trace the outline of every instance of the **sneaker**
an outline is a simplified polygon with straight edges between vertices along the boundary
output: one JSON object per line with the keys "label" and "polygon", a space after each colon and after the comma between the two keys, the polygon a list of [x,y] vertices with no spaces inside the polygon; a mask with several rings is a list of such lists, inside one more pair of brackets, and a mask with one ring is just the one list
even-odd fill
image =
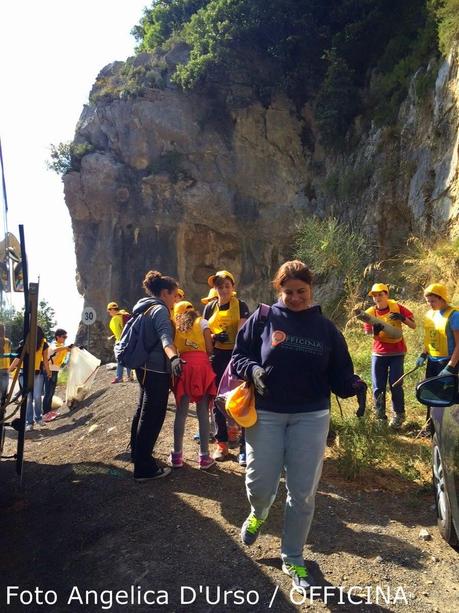
{"label": "sneaker", "polygon": [[391,419],[389,424],[390,428],[395,429],[399,429],[402,425],[405,420],[405,414],[403,413],[397,413]]}
{"label": "sneaker", "polygon": [[46,427],[46,423],[45,423],[44,419],[40,419],[42,420],[37,421],[34,423],[35,427],[39,428],[43,428]]}
{"label": "sneaker", "polygon": [[177,452],[171,451],[169,458],[170,463],[173,469],[174,468],[178,468],[183,467],[183,453],[181,452]]}
{"label": "sneaker", "polygon": [[33,424],[26,424],[25,427],[25,431],[28,432],[33,431]]}
{"label": "sneaker", "polygon": [[206,470],[215,465],[215,460],[207,454],[206,454],[201,455],[200,453],[199,458],[199,468],[203,470]]}
{"label": "sneaker", "polygon": [[173,470],[169,467],[159,467],[151,472],[146,472],[143,474],[138,474],[134,473],[134,480],[137,482],[144,482],[162,478],[168,476]]}
{"label": "sneaker", "polygon": [[43,415],[43,421],[47,423],[55,419],[59,416],[59,412],[57,411],[50,411]]}
{"label": "sneaker", "polygon": [[227,459],[228,455],[228,444],[224,442],[218,442],[215,450],[212,456],[213,459],[217,461],[224,461]]}
{"label": "sneaker", "polygon": [[247,465],[246,453],[245,452],[241,452],[238,457],[238,462],[240,466],[246,467]]}
{"label": "sneaker", "polygon": [[386,415],[384,410],[377,410],[376,413],[376,419],[381,420],[387,421],[387,415]]}
{"label": "sneaker", "polygon": [[265,521],[257,518],[252,512],[247,518],[243,524],[241,530],[241,539],[244,544],[248,546],[252,545],[256,540],[260,532],[261,527]]}
{"label": "sneaker", "polygon": [[311,586],[309,574],[307,568],[303,565],[298,565],[283,563],[282,570],[285,574],[289,575],[292,579],[292,587],[297,590],[303,592],[309,590]]}
{"label": "sneaker", "polygon": [[121,383],[122,381],[123,380],[115,377],[111,382],[111,384]]}

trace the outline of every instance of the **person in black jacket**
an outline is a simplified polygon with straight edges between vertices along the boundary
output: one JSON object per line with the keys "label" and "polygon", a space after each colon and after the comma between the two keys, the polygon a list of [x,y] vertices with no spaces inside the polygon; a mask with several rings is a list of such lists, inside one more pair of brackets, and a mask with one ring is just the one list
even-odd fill
{"label": "person in black jacket", "polygon": [[311,581],[304,563],[303,549],[313,518],[315,496],[321,474],[329,424],[330,402],[331,391],[343,397],[354,395],[362,382],[354,373],[352,361],[344,338],[332,322],[322,315],[320,307],[312,303],[312,273],[304,263],[296,260],[284,263],[276,274],[273,284],[279,295],[279,301],[272,306],[267,322],[260,333],[258,309],[247,321],[238,334],[233,355],[233,370],[242,379],[253,382],[255,390],[257,423],[246,431],[247,461],[246,486],[251,512],[241,528],[241,539],[247,546],[254,543],[274,501],[282,471],[284,468],[287,493],[281,551],[284,572],[292,577],[293,588],[308,589]]}
{"label": "person in black jacket", "polygon": [[157,271],[148,271],[142,283],[148,297],[140,299],[133,309],[134,318],[140,314],[147,319],[144,328],[144,346],[151,348],[146,361],[142,367],[136,368],[136,376],[139,383],[140,393],[136,412],[131,423],[131,455],[134,462],[134,479],[139,482],[161,478],[170,474],[172,468],[159,466],[151,454],[163,425],[166,413],[171,377],[181,376],[182,361],[179,357],[173,341],[174,334],[170,317],[172,308],[175,303],[178,285],[176,280]]}

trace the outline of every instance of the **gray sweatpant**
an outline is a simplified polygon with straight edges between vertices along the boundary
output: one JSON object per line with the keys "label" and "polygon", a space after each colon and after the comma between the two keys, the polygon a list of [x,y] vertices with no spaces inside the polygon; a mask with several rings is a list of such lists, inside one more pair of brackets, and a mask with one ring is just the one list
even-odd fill
{"label": "gray sweatpant", "polygon": [[[200,401],[196,403],[196,411],[199,425],[200,445],[200,451],[201,455],[207,455],[209,451],[209,434],[210,430],[209,419],[209,396],[205,395]],[[174,424],[174,452],[181,452],[183,447],[183,440],[185,428],[185,424],[188,412],[189,404],[189,398],[185,394],[180,400],[179,404],[176,408],[176,414]]]}
{"label": "gray sweatpant", "polygon": [[268,411],[258,411],[257,423],[246,431],[247,470],[246,475],[246,489],[252,512],[260,519],[266,519],[272,504],[276,497],[282,470],[285,469],[285,480],[287,489],[281,550],[282,560],[288,564],[304,565],[303,548],[311,526],[315,504],[315,497],[322,470],[324,453],[329,425],[329,410],[321,410],[312,412],[298,413],[276,413]]}

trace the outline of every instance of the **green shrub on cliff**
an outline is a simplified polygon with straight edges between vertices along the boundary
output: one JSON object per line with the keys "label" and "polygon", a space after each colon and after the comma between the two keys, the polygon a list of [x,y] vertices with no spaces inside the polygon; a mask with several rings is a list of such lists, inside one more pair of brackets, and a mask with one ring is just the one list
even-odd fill
{"label": "green shrub on cliff", "polygon": [[354,232],[350,226],[334,218],[321,219],[317,217],[308,217],[299,225],[296,241],[295,256],[304,261],[313,270],[319,285],[322,281],[326,281],[331,288],[323,298],[322,303],[327,313],[331,316],[337,316],[342,315],[346,302],[354,306],[361,291],[361,286],[371,247],[365,237],[360,233]]}
{"label": "green shrub on cliff", "polygon": [[438,32],[440,48],[443,54],[447,55],[454,44],[459,41],[459,0],[432,0],[432,1],[438,22]]}
{"label": "green shrub on cliff", "polygon": [[73,170],[79,170],[81,166],[81,160],[83,156],[94,151],[94,147],[89,143],[60,142],[56,145],[50,144],[50,158],[46,163],[48,169],[53,171],[62,176]]}
{"label": "green shrub on cliff", "polygon": [[[453,8],[459,0],[312,0],[156,0],[145,12],[140,22],[133,30],[140,51],[153,50],[171,40],[185,40],[190,46],[189,60],[177,67],[174,80],[186,89],[218,80],[223,81],[235,74],[257,92],[264,91],[269,101],[269,91],[283,89],[300,107],[305,101],[314,102],[325,145],[333,146],[342,141],[354,117],[361,112],[392,122],[407,91],[410,78],[419,67],[425,66],[437,48],[435,19],[443,18],[445,25],[454,22]],[[374,90],[373,95],[365,93],[369,87]]]}

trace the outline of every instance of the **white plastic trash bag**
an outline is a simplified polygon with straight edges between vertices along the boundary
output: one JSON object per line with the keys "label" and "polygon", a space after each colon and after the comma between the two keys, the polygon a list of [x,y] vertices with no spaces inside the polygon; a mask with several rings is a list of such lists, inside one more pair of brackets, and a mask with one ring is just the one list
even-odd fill
{"label": "white plastic trash bag", "polygon": [[86,350],[73,347],[70,353],[70,358],[68,364],[68,379],[66,391],[66,403],[69,407],[76,401],[81,401],[86,397],[89,392],[96,375],[97,370],[101,363],[101,361]]}

